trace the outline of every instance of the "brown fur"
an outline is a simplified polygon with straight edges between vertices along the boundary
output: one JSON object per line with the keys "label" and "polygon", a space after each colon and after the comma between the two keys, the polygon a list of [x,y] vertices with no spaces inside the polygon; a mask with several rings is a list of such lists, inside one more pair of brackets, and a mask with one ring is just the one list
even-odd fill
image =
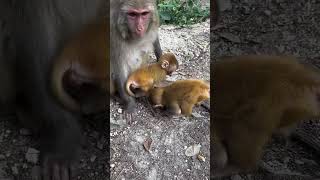
{"label": "brown fur", "polygon": [[107,35],[109,32],[107,26],[107,21],[102,23],[90,24],[85,26],[84,30],[79,33],[67,42],[62,52],[54,62],[52,73],[52,87],[54,95],[58,98],[62,105],[71,110],[76,111],[80,111],[80,106],[79,102],[68,94],[63,84],[63,79],[68,71],[70,75],[69,81],[75,81],[79,84],[84,83],[94,83],[104,91],[107,93],[110,87],[108,74],[110,66],[108,57],[109,51],[109,46],[106,45],[109,40]]}
{"label": "brown fur", "polygon": [[272,134],[282,128],[290,127],[300,121],[314,117],[319,115],[319,95],[320,83],[319,74],[307,67],[301,64],[295,59],[291,57],[259,56],[237,56],[223,59],[214,64],[211,78],[213,82],[214,89],[213,94],[213,105],[214,109],[212,123],[213,132],[212,133],[213,151],[212,158],[213,164],[217,165],[213,172],[214,176],[223,176],[254,169],[263,152],[263,148],[270,138]]}
{"label": "brown fur", "polygon": [[[131,73],[127,81],[126,85],[126,89],[129,95],[137,97],[141,96],[145,96],[154,85],[166,79],[166,75],[171,75],[178,67],[178,62],[174,54],[172,53],[164,53],[160,58],[158,62],[142,67]],[[130,88],[139,89],[138,93],[134,93]]]}
{"label": "brown fur", "polygon": [[151,90],[150,95],[151,102],[157,106],[163,106],[167,107],[171,111],[176,114],[181,114],[185,115],[190,116],[192,112],[193,106],[198,103],[209,98],[210,97],[209,93],[210,87],[207,83],[201,80],[195,80],[191,79],[189,80],[180,80],[176,81],[170,85],[165,87],[158,87]]}

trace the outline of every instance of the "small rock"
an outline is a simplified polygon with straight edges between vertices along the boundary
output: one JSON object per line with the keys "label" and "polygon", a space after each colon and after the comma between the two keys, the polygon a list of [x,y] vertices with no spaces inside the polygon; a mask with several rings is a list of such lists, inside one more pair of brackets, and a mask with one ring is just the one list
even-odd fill
{"label": "small rock", "polygon": [[199,154],[198,153],[197,157],[199,161],[205,162],[205,157],[203,155]]}
{"label": "small rock", "polygon": [[3,177],[7,174],[6,173],[1,167],[0,165],[0,177],[1,179],[6,177]]}
{"label": "small rock", "polygon": [[200,151],[201,144],[200,146],[200,144],[197,144],[193,145],[187,148],[185,152],[185,155],[190,157],[195,155],[199,153]]}
{"label": "small rock", "polygon": [[244,11],[243,12],[244,14],[249,15],[251,10],[249,6],[244,6],[242,7]]}
{"label": "small rock", "polygon": [[[243,54],[243,51],[237,48],[230,47],[230,52],[235,55],[238,55]],[[255,41],[255,39],[251,39],[251,41]]]}
{"label": "small rock", "polygon": [[168,148],[166,151],[166,153],[170,153],[171,152]]}
{"label": "small rock", "polygon": [[11,130],[6,130],[6,134],[10,134],[11,132]]}
{"label": "small rock", "polygon": [[36,164],[38,162],[39,156],[39,151],[36,149],[32,148],[28,148],[26,155],[25,153],[25,157],[28,163],[29,162]]}
{"label": "small rock", "polygon": [[305,164],[304,163],[303,161],[299,160],[295,160],[295,163],[301,165]]}
{"label": "small rock", "polygon": [[40,174],[41,170],[40,166],[34,166],[31,171],[32,180],[33,179],[39,179]]}
{"label": "small rock", "polygon": [[96,131],[92,131],[94,132],[90,133],[90,136],[94,138],[98,138],[99,137],[99,133]]}
{"label": "small rock", "polygon": [[290,160],[290,157],[285,157],[283,161],[285,164],[288,164]]}
{"label": "small rock", "polygon": [[302,158],[301,161],[308,164],[313,165],[317,165],[317,162],[313,160],[305,159],[307,158]]}
{"label": "small rock", "polygon": [[152,141],[152,140],[149,136],[144,142],[144,144],[143,145],[145,150],[149,152],[151,147]]}
{"label": "small rock", "polygon": [[12,156],[11,155],[10,151],[9,153],[8,151],[5,156],[8,157]]}
{"label": "small rock", "polygon": [[92,155],[90,158],[90,161],[93,162],[96,160],[97,156],[96,155]]}
{"label": "small rock", "polygon": [[98,141],[97,144],[97,149],[98,147],[101,151],[103,149],[104,145],[102,142]]}
{"label": "small rock", "polygon": [[196,112],[193,112],[192,115],[193,116],[196,118],[203,118],[203,116]]}
{"label": "small rock", "polygon": [[269,10],[265,10],[264,12],[267,16],[271,16],[272,12]]}
{"label": "small rock", "polygon": [[19,130],[20,134],[21,135],[26,136],[31,135],[31,134],[30,130],[23,128]]}
{"label": "small rock", "polygon": [[232,9],[232,5],[230,0],[218,0],[219,2],[221,12],[222,11],[231,10]]}
{"label": "small rock", "polygon": [[282,45],[278,45],[280,46],[276,46],[276,47],[280,53],[283,53],[285,49],[286,48]]}
{"label": "small rock", "polygon": [[125,119],[117,118],[116,117],[116,121],[114,118],[110,118],[110,123],[114,125],[123,126],[126,124],[126,120]]}
{"label": "small rock", "polygon": [[219,36],[223,38],[232,42],[239,43],[241,43],[241,41],[239,37],[239,36],[229,33],[220,33]]}
{"label": "small rock", "polygon": [[251,174],[247,174],[247,176],[246,174],[247,180],[252,180],[253,179],[253,175]]}
{"label": "small rock", "polygon": [[18,175],[19,173],[18,167],[16,165],[12,167],[11,168],[12,172],[14,175]]}
{"label": "small rock", "polygon": [[113,168],[115,167],[115,164],[110,164],[110,167]]}
{"label": "small rock", "polygon": [[23,169],[27,169],[28,167],[29,166],[25,163],[23,163],[22,167]]}
{"label": "small rock", "polygon": [[243,178],[239,175],[233,175],[233,177],[232,175],[230,179],[233,180],[243,180]]}
{"label": "small rock", "polygon": [[0,154],[0,160],[4,160],[5,158],[6,157],[2,154]]}

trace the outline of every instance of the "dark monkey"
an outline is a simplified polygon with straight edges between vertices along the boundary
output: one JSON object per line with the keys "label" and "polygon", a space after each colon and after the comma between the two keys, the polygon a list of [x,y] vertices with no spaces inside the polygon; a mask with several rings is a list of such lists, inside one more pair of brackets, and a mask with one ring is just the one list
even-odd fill
{"label": "dark monkey", "polygon": [[[71,166],[77,160],[78,152],[80,149],[82,135],[78,119],[75,115],[66,110],[56,102],[50,91],[50,68],[53,60],[57,54],[61,50],[65,40],[72,34],[78,31],[83,25],[96,20],[98,14],[104,14],[99,11],[109,12],[106,10],[108,2],[104,0],[42,0],[14,1],[4,0],[0,2],[0,17],[1,25],[0,34],[2,42],[2,46],[6,48],[1,49],[0,64],[11,68],[7,69],[1,69],[0,75],[3,79],[5,84],[0,87],[1,96],[0,100],[10,101],[15,103],[17,110],[18,118],[27,126],[31,128],[40,135],[41,141],[40,147],[42,168],[41,179],[52,180],[69,180],[73,175]],[[17,93],[7,95],[6,92],[14,92],[15,89]],[[12,47],[7,51],[7,46]]]}
{"label": "dark monkey", "polygon": [[320,74],[311,68],[298,62],[295,58],[282,56],[279,57],[275,56],[248,55],[250,56],[243,56],[227,57],[213,64],[213,70],[211,75],[213,83],[213,98],[212,100],[214,109],[211,129],[213,129],[211,135],[212,143],[212,156],[211,161],[215,168],[212,175],[216,177],[232,175],[236,173],[252,171],[257,164],[264,151],[263,150],[271,137],[273,133],[281,132],[285,133],[300,122],[320,115]]}

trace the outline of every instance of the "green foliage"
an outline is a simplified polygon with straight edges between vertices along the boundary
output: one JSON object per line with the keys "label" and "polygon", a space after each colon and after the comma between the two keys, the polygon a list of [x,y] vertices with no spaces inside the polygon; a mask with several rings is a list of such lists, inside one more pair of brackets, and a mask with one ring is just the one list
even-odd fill
{"label": "green foliage", "polygon": [[160,18],[162,24],[173,24],[181,26],[193,24],[203,21],[207,18],[208,18],[210,14],[209,7],[204,7],[206,8],[201,7],[199,0],[158,0],[158,7]]}

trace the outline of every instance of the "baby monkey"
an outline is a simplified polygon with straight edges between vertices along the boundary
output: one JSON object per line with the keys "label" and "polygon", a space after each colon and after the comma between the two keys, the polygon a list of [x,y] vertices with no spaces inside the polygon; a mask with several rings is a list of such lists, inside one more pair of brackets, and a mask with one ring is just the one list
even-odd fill
{"label": "baby monkey", "polygon": [[[108,56],[109,52],[108,37],[109,30],[107,27],[107,22],[103,21],[104,22],[99,22],[85,25],[84,28],[73,37],[68,40],[61,52],[53,64],[51,78],[51,87],[53,91],[53,95],[58,99],[60,103],[68,109],[74,111],[90,111],[92,110],[86,110],[87,103],[90,106],[97,106],[91,108],[99,111],[104,110],[107,103],[104,97],[107,95],[110,88],[110,79],[108,75],[110,65]],[[69,90],[79,90],[76,94],[82,97],[78,97],[72,96]],[[80,95],[84,94],[84,96]]]}
{"label": "baby monkey", "polygon": [[217,177],[226,176],[242,172],[247,172],[255,168],[263,152],[263,148],[271,137],[273,133],[278,133],[280,129],[286,129],[294,127],[299,121],[306,120],[318,116],[320,112],[320,75],[315,70],[300,63],[295,59],[291,57],[259,56],[254,55],[250,56],[242,56],[225,58],[213,64],[213,70],[211,75],[214,87],[213,96],[213,104],[214,110],[212,122],[212,153],[211,164],[213,168],[212,177]]}
{"label": "baby monkey", "polygon": [[210,88],[209,84],[202,80],[189,79],[191,80],[179,80],[174,82],[168,86],[162,87],[156,87],[150,90],[150,97],[151,101],[156,107],[160,107],[164,106],[169,109],[169,111],[177,115],[181,114],[185,115],[190,116],[194,105],[199,103],[207,99],[209,99],[210,95]]}
{"label": "baby monkey", "polygon": [[156,84],[166,79],[166,75],[171,75],[172,73],[178,69],[178,62],[174,54],[169,52],[170,53],[165,53],[162,55],[157,63],[153,63],[142,67],[133,72],[128,78],[126,85],[126,89],[129,95],[132,96],[137,97],[146,96],[151,88]]}

